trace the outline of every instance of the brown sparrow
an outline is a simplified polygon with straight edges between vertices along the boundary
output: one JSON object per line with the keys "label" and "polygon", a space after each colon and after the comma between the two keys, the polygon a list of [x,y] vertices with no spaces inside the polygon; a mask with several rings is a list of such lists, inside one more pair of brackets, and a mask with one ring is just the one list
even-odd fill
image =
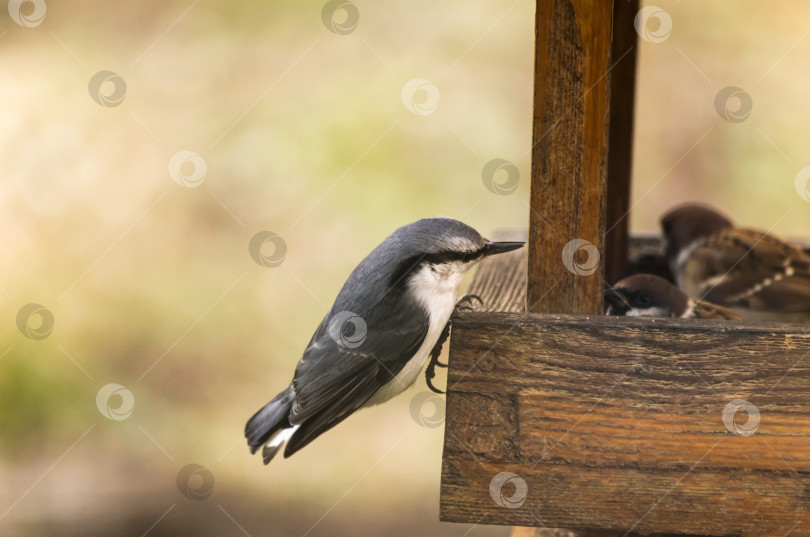
{"label": "brown sparrow", "polygon": [[649,274],[638,274],[621,280],[612,288],[607,289],[604,294],[605,299],[608,304],[606,314],[611,315],[653,317],[665,317],[740,320],[739,316],[727,309],[708,302],[692,299],[665,279]]}
{"label": "brown sparrow", "polygon": [[731,309],[745,320],[759,321],[810,322],[810,257],[799,248],[761,231],[735,227],[731,220],[708,206],[689,204],[671,210],[663,216],[661,222],[666,243],[666,257],[678,287],[691,297],[712,302]]}

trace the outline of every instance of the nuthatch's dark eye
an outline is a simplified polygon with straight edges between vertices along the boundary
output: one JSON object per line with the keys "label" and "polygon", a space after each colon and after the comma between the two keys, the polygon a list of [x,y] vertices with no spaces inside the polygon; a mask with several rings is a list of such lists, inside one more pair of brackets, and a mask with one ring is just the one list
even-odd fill
{"label": "nuthatch's dark eye", "polygon": [[642,294],[643,295],[639,295],[637,300],[640,305],[648,305],[651,303],[651,299],[648,295]]}

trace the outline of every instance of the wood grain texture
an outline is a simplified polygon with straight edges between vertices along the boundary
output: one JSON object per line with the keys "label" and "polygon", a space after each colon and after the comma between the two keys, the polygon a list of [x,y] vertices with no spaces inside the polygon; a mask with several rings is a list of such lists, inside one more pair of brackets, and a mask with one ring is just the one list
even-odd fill
{"label": "wood grain texture", "polygon": [[[524,246],[523,248],[483,259],[476,270],[474,279],[466,291],[467,295],[474,295],[480,298],[482,302],[480,311],[525,312],[527,277],[528,249]],[[527,230],[499,230],[491,235],[490,239],[496,241],[527,241]]]}
{"label": "wood grain texture", "polygon": [[610,97],[609,152],[607,174],[606,229],[604,258],[606,279],[609,284],[615,284],[627,271],[628,230],[632,161],[637,45],[638,37],[634,27],[634,19],[639,9],[639,0],[617,0],[613,2],[612,37],[610,64]]}
{"label": "wood grain texture", "polygon": [[568,271],[562,261],[563,246],[573,239],[587,240],[602,251],[605,226],[605,185],[607,165],[609,79],[608,62],[610,55],[612,0],[544,0],[537,2],[530,228],[527,302],[529,311],[596,313],[601,309],[601,290],[604,270],[602,262],[590,276],[580,276]]}
{"label": "wood grain texture", "polygon": [[[440,513],[441,520],[643,533],[709,535],[810,535],[810,328],[787,324],[759,324],[713,321],[625,318],[601,316],[498,313],[465,313],[455,316],[451,341]],[[489,492],[493,477],[505,470],[516,474],[528,485],[525,503],[514,509],[499,506]],[[724,423],[723,410],[734,399],[747,400],[759,410],[759,423],[751,436],[732,434]],[[748,414],[737,411],[729,427],[744,432]],[[507,483],[501,491],[505,499],[515,494],[515,486]]]}

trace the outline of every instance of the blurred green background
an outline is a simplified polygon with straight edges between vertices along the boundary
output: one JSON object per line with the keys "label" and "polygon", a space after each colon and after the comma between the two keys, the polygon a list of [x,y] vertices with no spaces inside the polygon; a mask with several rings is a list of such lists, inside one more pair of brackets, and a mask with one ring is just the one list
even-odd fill
{"label": "blurred green background", "polygon": [[[359,13],[358,27],[344,36],[328,31],[322,20],[323,2],[112,1],[47,2],[45,18],[27,28],[0,11],[0,137],[0,223],[4,253],[0,260],[0,532],[4,535],[292,535],[392,535],[506,536],[508,529],[437,522],[442,430],[419,425],[408,405],[423,383],[384,406],[362,411],[292,458],[265,466],[247,451],[242,435],[245,420],[287,384],[302,350],[353,266],[396,227],[422,217],[443,215],[461,219],[481,231],[527,227],[530,159],[534,3],[528,0],[465,2],[353,2]],[[740,222],[788,236],[810,236],[809,205],[795,192],[794,177],[810,163],[805,133],[810,117],[806,91],[810,84],[810,5],[748,1],[683,2],[656,1],[672,18],[672,33],[663,43],[640,42],[634,170],[632,229],[655,230],[660,212],[681,201],[702,200],[722,208]],[[274,269],[258,265],[247,252],[251,237],[262,229],[278,233],[288,245],[283,263]],[[729,84],[743,88],[753,100],[751,115],[740,124],[722,120],[715,108],[715,94]],[[514,162],[521,174],[517,190],[498,196],[483,186],[481,168],[495,157]],[[44,305],[54,316],[54,331],[41,341],[24,337],[16,324],[18,310],[31,302]],[[168,160],[184,149],[198,154],[208,166],[201,185],[187,189],[171,179]],[[190,463],[202,464],[216,481],[209,498],[198,502],[181,494],[176,482],[179,470]],[[403,106],[402,87],[415,77],[430,80],[441,96],[433,113],[416,115]],[[97,392],[110,383],[121,384],[134,396],[134,409],[127,419],[109,420],[97,408]],[[114,72],[127,84],[123,102],[107,108],[94,102],[87,85],[101,69]],[[25,1],[21,12],[30,19],[35,4]],[[111,409],[122,405],[120,394],[110,399]],[[198,474],[190,488],[207,487]]]}

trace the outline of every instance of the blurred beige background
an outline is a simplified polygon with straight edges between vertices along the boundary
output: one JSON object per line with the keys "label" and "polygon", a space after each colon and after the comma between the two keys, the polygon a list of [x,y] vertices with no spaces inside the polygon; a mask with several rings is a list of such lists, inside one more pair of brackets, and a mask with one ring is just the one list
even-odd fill
{"label": "blurred beige background", "polygon": [[[241,431],[247,418],[288,383],[303,348],[351,269],[394,228],[418,218],[439,215],[462,219],[486,234],[497,228],[527,226],[530,159],[534,3],[528,0],[467,2],[352,2],[360,16],[356,29],[343,35],[329,32],[322,21],[323,2],[105,2],[49,2],[41,22],[32,2],[22,3],[22,25],[0,10],[0,138],[0,225],[4,254],[0,259],[0,483],[0,533],[7,535],[179,535],[354,535],[358,524],[372,535],[507,536],[507,528],[438,523],[438,496],[443,428],[422,427],[408,409],[423,383],[386,405],[361,412],[290,459],[264,466],[246,450]],[[672,33],[661,43],[640,42],[632,229],[655,230],[660,212],[679,202],[698,199],[717,205],[741,222],[788,236],[810,236],[810,208],[793,186],[796,173],[810,164],[806,132],[810,117],[806,88],[810,86],[810,7],[788,2],[660,0],[655,3],[672,17]],[[279,234],[287,244],[287,255],[277,268],[260,267],[247,252],[250,238],[264,229]],[[496,196],[482,184],[481,168],[495,157],[515,163],[521,175],[517,190]],[[54,331],[42,340],[26,339],[16,325],[17,312],[27,303],[40,303],[54,315]],[[751,116],[739,123],[724,121],[715,110],[715,95],[729,84],[744,89],[752,98]],[[215,479],[211,496],[199,502],[182,495],[176,482],[181,467],[201,464]],[[108,420],[97,407],[98,390],[110,383],[121,384],[135,399],[131,416]],[[180,151],[193,151],[206,163],[205,175],[194,189],[173,182],[168,161]],[[439,103],[426,115],[411,113],[403,103],[402,88],[415,77],[429,81],[438,91]],[[115,73],[127,84],[123,100],[105,108],[90,97],[90,79],[102,69]],[[112,94],[117,78],[97,88],[96,96]],[[113,410],[124,402],[120,393],[109,400]],[[189,163],[180,168],[188,175],[200,170]],[[419,105],[429,94],[420,92],[410,101]],[[345,24],[346,11],[336,13],[336,24]],[[207,486],[199,473],[191,488]]]}

